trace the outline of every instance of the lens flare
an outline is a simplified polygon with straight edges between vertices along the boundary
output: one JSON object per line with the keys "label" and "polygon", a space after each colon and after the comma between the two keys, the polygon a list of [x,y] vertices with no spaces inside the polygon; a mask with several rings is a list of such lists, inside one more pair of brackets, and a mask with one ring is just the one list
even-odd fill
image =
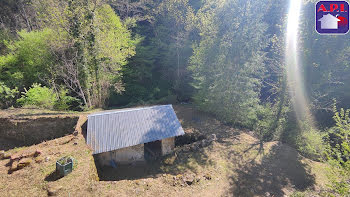
{"label": "lens flare", "polygon": [[310,120],[312,125],[311,114],[308,108],[308,103],[305,92],[302,74],[301,71],[302,65],[298,55],[299,48],[298,44],[299,38],[299,24],[302,0],[290,0],[290,5],[288,15],[287,27],[286,38],[285,61],[287,69],[287,77],[289,89],[292,100],[293,106],[297,116],[298,120]]}

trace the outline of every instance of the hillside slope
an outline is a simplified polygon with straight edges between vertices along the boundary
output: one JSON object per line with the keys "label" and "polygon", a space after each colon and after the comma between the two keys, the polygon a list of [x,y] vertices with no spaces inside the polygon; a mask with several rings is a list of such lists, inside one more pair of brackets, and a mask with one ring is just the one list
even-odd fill
{"label": "hillside slope", "polygon": [[[290,195],[296,191],[310,191],[310,195],[319,191],[328,183],[326,173],[327,165],[309,160],[301,156],[293,148],[278,142],[273,142],[262,144],[248,132],[244,132],[224,125],[210,116],[197,111],[186,105],[174,106],[187,136],[177,140],[176,153],[146,166],[122,166],[118,169],[105,168],[101,169],[97,168],[91,154],[91,150],[86,146],[84,137],[80,135],[76,136],[70,135],[31,146],[12,149],[6,152],[14,156],[24,152],[40,151],[41,155],[37,159],[33,159],[29,166],[17,171],[10,173],[9,159],[0,160],[0,193],[6,196],[45,196],[49,195],[68,196],[225,196],[279,196]],[[56,159],[71,154],[77,161],[73,172],[64,178],[58,179],[54,173]]]}

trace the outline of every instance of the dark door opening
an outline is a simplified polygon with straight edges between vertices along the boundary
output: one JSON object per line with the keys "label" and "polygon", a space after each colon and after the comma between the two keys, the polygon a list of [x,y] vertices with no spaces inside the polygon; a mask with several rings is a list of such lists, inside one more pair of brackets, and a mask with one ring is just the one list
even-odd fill
{"label": "dark door opening", "polygon": [[144,144],[144,154],[145,160],[155,160],[161,156],[161,141],[160,140],[156,141],[147,143]]}

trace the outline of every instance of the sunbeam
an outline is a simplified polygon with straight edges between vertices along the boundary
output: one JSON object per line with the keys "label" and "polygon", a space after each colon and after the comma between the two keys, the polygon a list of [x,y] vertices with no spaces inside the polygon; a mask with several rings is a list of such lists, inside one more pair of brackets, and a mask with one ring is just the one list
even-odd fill
{"label": "sunbeam", "polygon": [[287,76],[289,87],[289,89],[292,99],[293,106],[297,116],[298,120],[305,120],[306,118],[310,120],[311,114],[308,108],[308,104],[307,97],[305,91],[303,79],[301,70],[302,66],[298,52],[299,50],[298,44],[299,40],[299,24],[302,0],[291,0],[288,15],[288,20],[286,36],[286,41],[285,58],[287,69]]}

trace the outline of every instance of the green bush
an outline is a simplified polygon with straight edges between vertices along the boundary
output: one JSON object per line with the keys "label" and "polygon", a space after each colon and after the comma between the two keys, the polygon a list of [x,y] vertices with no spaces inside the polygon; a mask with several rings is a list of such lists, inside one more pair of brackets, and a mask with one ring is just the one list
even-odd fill
{"label": "green bush", "polygon": [[325,133],[321,131],[314,127],[310,118],[306,118],[303,122],[298,120],[294,111],[290,111],[287,116],[284,123],[284,127],[282,131],[280,136],[280,140],[284,143],[286,143],[295,148],[304,156],[310,159],[318,161],[324,159],[324,152],[326,148],[326,144],[324,139]]}
{"label": "green bush", "polygon": [[322,133],[316,129],[312,128],[311,128],[307,130],[303,130],[303,131],[300,136],[297,137],[297,146],[300,153],[306,157],[316,161],[322,160],[322,157],[325,150],[325,145],[323,140]]}
{"label": "green bush", "polygon": [[350,186],[348,182],[349,182],[350,174],[349,170],[347,170],[343,167],[341,165],[336,159],[331,159],[327,161],[330,167],[329,166],[327,173],[327,177],[330,182],[326,185],[329,189],[330,190],[326,192],[327,196],[333,196],[331,197],[342,196],[349,196],[350,194]]}
{"label": "green bush", "polygon": [[41,84],[33,84],[31,88],[29,90],[25,90],[25,92],[22,92],[22,97],[16,101],[21,105],[24,106],[36,106],[40,108],[53,109],[55,104],[58,100],[56,95],[53,90],[48,88],[44,86],[42,88]]}
{"label": "green bush", "polygon": [[22,106],[35,106],[40,108],[60,110],[70,110],[81,111],[81,105],[82,105],[80,100],[74,97],[67,95],[68,94],[68,90],[64,88],[61,88],[57,94],[54,90],[44,86],[42,86],[39,84],[33,84],[29,90],[22,93],[22,97],[19,99],[17,99],[17,103],[21,105]]}
{"label": "green bush", "polygon": [[[347,110],[341,109],[338,111],[335,104],[333,109],[334,113],[333,118],[335,122],[335,126],[329,129],[326,137],[327,143],[327,148],[325,152],[329,163],[333,168],[334,173],[331,174],[331,184],[329,186],[333,193],[336,193],[342,196],[350,196],[350,186],[348,181],[350,180],[350,141],[349,137],[350,133],[350,109]],[[334,174],[338,175],[335,177],[332,176]]]}
{"label": "green bush", "polygon": [[274,134],[274,130],[272,129],[274,121],[274,113],[270,105],[265,105],[267,106],[258,106],[257,109],[257,119],[256,123],[257,123],[254,130],[256,130],[256,134],[257,134],[260,140],[264,141],[268,141],[272,140]]}
{"label": "green bush", "polygon": [[268,141],[277,140],[280,136],[284,129],[285,129],[286,125],[287,112],[289,111],[289,107],[283,102],[279,101],[274,104],[274,105],[269,103],[262,105],[258,106],[256,111],[257,113],[257,120],[255,125],[254,126],[254,130],[258,136],[261,141]]}
{"label": "green bush", "polygon": [[0,82],[0,108],[7,108],[11,106],[14,103],[15,99],[16,96],[19,92],[17,88],[13,89],[12,89],[8,87],[2,82]]}
{"label": "green bush", "polygon": [[341,195],[342,196],[348,196],[350,193],[350,187],[349,183],[348,183],[345,181],[333,181],[331,186],[330,184],[329,186],[333,192],[334,192]]}
{"label": "green bush", "polygon": [[347,170],[350,171],[350,141],[349,137],[350,133],[350,119],[349,115],[350,113],[350,109],[347,110],[341,109],[338,111],[335,104],[334,106],[334,114],[333,118],[336,124],[333,128],[329,129],[327,137],[328,146],[327,151],[327,155],[329,160],[335,160],[342,166]]}
{"label": "green bush", "polygon": [[81,109],[81,104],[80,100],[74,97],[66,95],[68,94],[68,90],[63,88],[61,88],[59,92],[59,99],[55,102],[54,107],[54,109],[59,110],[71,110],[80,111]]}
{"label": "green bush", "polygon": [[54,38],[52,30],[48,29],[44,29],[39,31],[34,31],[28,32],[24,30],[18,32],[18,39],[8,42],[7,42],[6,46],[8,53],[0,56],[0,80],[4,81],[9,86],[21,88],[28,87],[34,83],[40,82],[43,79],[50,77],[51,68],[50,66],[55,64],[55,60],[50,51],[49,41]]}

